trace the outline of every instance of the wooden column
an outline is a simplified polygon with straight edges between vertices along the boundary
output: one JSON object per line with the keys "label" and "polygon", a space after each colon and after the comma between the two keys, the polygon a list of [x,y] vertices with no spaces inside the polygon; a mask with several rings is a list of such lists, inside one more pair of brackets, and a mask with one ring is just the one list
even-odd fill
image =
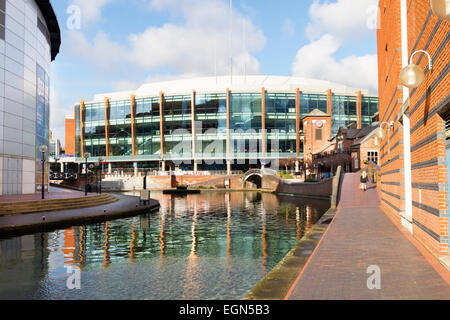
{"label": "wooden column", "polygon": [[296,91],[296,142],[297,154],[297,158],[300,158],[300,151],[301,147],[300,142],[300,129],[301,125],[300,120],[301,122],[300,116],[301,118],[300,105],[300,89],[297,88]]}
{"label": "wooden column", "polygon": [[360,129],[362,128],[362,93],[363,92],[359,91],[357,93],[357,128]]}
{"label": "wooden column", "polygon": [[104,101],[105,122],[105,140],[106,156],[106,160],[110,159],[109,158],[110,153],[109,146],[109,125],[110,115],[109,98],[105,98]]}
{"label": "wooden column", "polygon": [[262,116],[261,114],[262,124],[262,154],[263,160],[266,156],[267,148],[267,144],[266,125],[266,117],[265,119],[266,113],[266,108],[265,104],[266,100],[265,98],[266,94],[266,91],[264,87],[263,86],[261,95],[262,94],[261,106],[261,110]]}
{"label": "wooden column", "polygon": [[164,93],[162,92],[160,92],[159,97],[159,103],[160,123],[160,146],[161,150],[160,151],[160,159],[163,160],[164,154],[164,136],[163,129],[164,109]]}
{"label": "wooden column", "polygon": [[132,159],[134,160],[137,153],[136,138],[136,100],[136,96],[132,94],[130,97],[130,103],[131,111],[130,109],[131,115],[131,126],[132,144]]}
{"label": "wooden column", "polygon": [[84,159],[84,129],[85,123],[84,125],[85,120],[85,116],[84,118],[85,112],[85,102],[86,101],[82,100],[80,102],[80,110],[79,114],[80,120],[80,148],[81,158]]}

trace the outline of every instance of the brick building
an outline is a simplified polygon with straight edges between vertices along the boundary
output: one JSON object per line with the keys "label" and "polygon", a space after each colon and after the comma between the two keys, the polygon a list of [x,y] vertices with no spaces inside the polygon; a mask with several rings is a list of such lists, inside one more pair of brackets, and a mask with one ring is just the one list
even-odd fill
{"label": "brick building", "polygon": [[72,115],[67,115],[65,119],[65,154],[68,156],[74,156],[75,154],[75,117]]}
{"label": "brick building", "polygon": [[[386,134],[380,146],[381,180],[382,188],[381,192],[382,208],[400,222],[417,239],[436,256],[444,260],[448,259],[449,250],[448,195],[448,174],[450,167],[449,153],[446,148],[446,122],[450,124],[448,115],[449,103],[449,49],[448,45],[449,33],[449,22],[439,19],[433,12],[429,0],[379,0],[380,23],[378,33],[379,98],[379,113],[380,123]],[[407,66],[411,57],[416,50],[424,50],[431,56],[433,68],[429,71],[429,60],[426,54],[420,52],[414,55],[413,63],[418,65],[425,73],[425,79],[420,86],[413,90],[401,85],[399,78],[401,70]]]}
{"label": "brick building", "polygon": [[367,167],[365,161],[371,161],[378,165],[379,161],[379,140],[377,136],[379,129],[378,123],[374,123],[370,126],[366,126],[361,129],[357,129],[355,123],[346,128],[340,128],[336,136],[331,139],[312,155],[312,162],[311,167],[314,168],[313,173],[319,176],[326,172],[335,172],[338,166],[341,166],[345,172],[354,172]]}

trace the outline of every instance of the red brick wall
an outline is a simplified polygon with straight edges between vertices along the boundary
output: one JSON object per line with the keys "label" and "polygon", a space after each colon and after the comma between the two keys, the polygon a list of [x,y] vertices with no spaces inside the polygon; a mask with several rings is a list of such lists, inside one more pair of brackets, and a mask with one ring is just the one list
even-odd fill
{"label": "red brick wall", "polygon": [[[320,117],[308,116],[303,119],[304,124],[306,121],[307,123],[304,127],[304,156],[306,162],[311,162],[312,158],[311,154],[317,153],[331,138],[331,117],[325,117],[327,116]],[[325,123],[321,129],[322,131],[322,140],[317,140],[315,135],[316,131],[315,130],[319,128],[313,123],[315,121],[325,121]]]}
{"label": "red brick wall", "polygon": [[[443,43],[448,37],[449,23],[438,19],[431,11],[429,0],[412,0],[407,2],[408,8],[408,56],[417,50],[426,50],[433,58],[433,71],[427,72],[424,82],[416,89],[410,91],[410,104],[412,185],[413,235],[436,255],[448,254],[448,225],[445,154],[445,128],[444,121],[436,110],[448,98],[449,86],[448,67],[449,55],[448,44]],[[390,141],[386,138],[381,142],[382,188],[382,208],[400,221],[400,215],[404,208],[403,135],[402,123],[398,121],[397,115],[403,103],[402,87],[399,81],[399,74],[401,70],[401,33],[400,0],[380,0],[379,4],[381,21],[378,33],[379,93],[380,109],[380,121],[395,121],[394,128],[389,133]],[[428,58],[416,53],[414,60],[425,71],[428,67]]]}
{"label": "red brick wall", "polygon": [[75,155],[75,119],[65,119],[65,154],[68,155]]}

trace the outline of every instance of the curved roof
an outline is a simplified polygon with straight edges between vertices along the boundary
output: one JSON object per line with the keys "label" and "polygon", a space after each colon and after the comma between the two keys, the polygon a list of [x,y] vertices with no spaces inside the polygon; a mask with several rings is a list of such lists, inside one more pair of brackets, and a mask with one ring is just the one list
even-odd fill
{"label": "curved roof", "polygon": [[294,92],[298,87],[302,92],[311,93],[323,93],[330,89],[337,94],[343,94],[354,95],[361,90],[363,94],[368,95],[368,90],[353,88],[340,84],[323,80],[297,77],[281,76],[254,75],[252,76],[233,76],[231,83],[231,76],[206,77],[159,82],[145,84],[136,90],[108,93],[95,95],[95,101],[102,100],[107,97],[113,100],[128,98],[132,93],[138,97],[149,96],[158,96],[161,91],[166,95],[189,94],[194,90],[200,93],[225,92],[227,88],[235,92],[260,92],[263,87],[266,91],[285,92]]}
{"label": "curved roof", "polygon": [[41,12],[45,20],[48,29],[50,34],[51,58],[53,62],[59,52],[61,43],[61,34],[59,24],[55,13],[50,0],[35,0],[35,1]]}

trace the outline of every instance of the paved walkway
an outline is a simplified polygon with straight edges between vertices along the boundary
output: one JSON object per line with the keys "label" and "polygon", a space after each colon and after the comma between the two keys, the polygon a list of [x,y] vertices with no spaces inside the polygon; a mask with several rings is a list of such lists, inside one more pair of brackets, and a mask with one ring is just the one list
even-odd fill
{"label": "paved walkway", "polygon": [[[84,192],[73,190],[60,188],[50,187],[48,192],[45,193],[45,200],[65,199],[70,198],[76,198],[85,196]],[[34,194],[14,195],[0,196],[0,203],[14,202],[37,201],[41,201],[42,194],[39,192]],[[89,193],[88,196],[97,195]]]}
{"label": "paved walkway", "polygon": [[[364,193],[358,189],[359,183],[359,174],[345,174],[343,183],[339,211],[320,244],[297,280],[287,298],[292,299],[322,300],[355,299],[369,300],[374,299],[450,299],[450,287],[444,278],[448,279],[449,273],[442,267],[437,267],[441,273],[438,273],[413,244],[393,223],[388,216],[379,209],[379,198],[376,188],[372,186],[369,190]],[[370,290],[367,286],[368,279],[373,273],[367,274],[368,266],[379,266],[381,273],[381,290]]]}

